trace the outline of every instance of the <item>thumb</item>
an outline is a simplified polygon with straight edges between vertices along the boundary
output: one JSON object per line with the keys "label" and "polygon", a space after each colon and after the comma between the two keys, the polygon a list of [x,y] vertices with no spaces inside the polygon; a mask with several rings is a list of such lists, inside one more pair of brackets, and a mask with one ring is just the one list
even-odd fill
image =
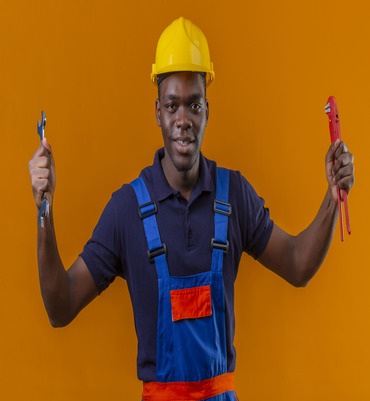
{"label": "thumb", "polygon": [[54,168],[54,160],[51,146],[46,138],[44,137],[42,141],[41,140],[41,144],[48,153],[49,159],[52,167],[53,166]]}
{"label": "thumb", "polygon": [[340,142],[339,138],[336,141],[331,144],[325,158],[326,174],[327,179],[329,184],[331,187],[335,186],[335,182],[333,176],[333,170],[335,162],[335,154]]}
{"label": "thumb", "polygon": [[334,161],[335,157],[335,155],[336,151],[340,144],[340,139],[337,139],[336,141],[332,143],[327,154],[327,162],[331,162]]}
{"label": "thumb", "polygon": [[41,143],[47,151],[51,154],[52,154],[52,150],[51,146],[46,138],[44,137],[41,142]]}

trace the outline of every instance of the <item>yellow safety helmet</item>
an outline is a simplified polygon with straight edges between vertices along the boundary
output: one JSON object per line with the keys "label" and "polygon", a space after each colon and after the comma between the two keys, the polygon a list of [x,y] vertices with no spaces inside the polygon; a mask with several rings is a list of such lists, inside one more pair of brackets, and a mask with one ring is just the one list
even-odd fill
{"label": "yellow safety helmet", "polygon": [[213,68],[213,64],[210,60],[208,44],[205,36],[201,30],[190,21],[182,17],[174,21],[162,32],[157,45],[155,62],[152,66],[151,80],[157,85],[157,76],[161,74],[175,72],[184,71],[201,72],[206,73],[206,85],[208,86],[215,78],[215,74]]}

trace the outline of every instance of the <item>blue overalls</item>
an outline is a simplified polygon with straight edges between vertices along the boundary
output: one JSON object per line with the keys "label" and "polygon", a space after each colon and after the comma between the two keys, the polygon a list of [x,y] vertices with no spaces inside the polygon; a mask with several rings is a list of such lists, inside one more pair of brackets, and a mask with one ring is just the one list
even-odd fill
{"label": "blue overalls", "polygon": [[139,177],[131,183],[135,191],[139,206],[138,210],[143,223],[148,246],[148,256],[155,264],[158,280],[158,309],[156,363],[156,382],[144,383],[142,400],[147,401],[191,401],[198,400],[231,401],[236,399],[233,373],[227,373],[224,289],[222,272],[224,255],[229,245],[227,240],[228,218],[231,213],[231,206],[228,202],[229,182],[229,170],[217,167],[216,199],[214,203],[214,237],[210,243],[212,247],[212,257],[211,270],[191,276],[170,276],[166,256],[166,246],[162,243],[156,219],[157,207],[151,200],[143,179]]}

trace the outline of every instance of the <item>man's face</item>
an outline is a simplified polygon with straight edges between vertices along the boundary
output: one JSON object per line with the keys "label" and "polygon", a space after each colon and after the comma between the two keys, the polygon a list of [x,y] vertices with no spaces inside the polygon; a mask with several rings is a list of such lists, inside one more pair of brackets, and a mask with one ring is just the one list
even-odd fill
{"label": "man's face", "polygon": [[178,72],[169,76],[161,83],[159,99],[156,102],[156,114],[157,124],[161,127],[164,142],[165,152],[165,157],[169,158],[178,172],[185,172],[198,167],[199,159],[199,154],[203,139],[204,131],[208,118],[208,102],[205,97],[205,85],[204,80],[200,74],[189,72]]}

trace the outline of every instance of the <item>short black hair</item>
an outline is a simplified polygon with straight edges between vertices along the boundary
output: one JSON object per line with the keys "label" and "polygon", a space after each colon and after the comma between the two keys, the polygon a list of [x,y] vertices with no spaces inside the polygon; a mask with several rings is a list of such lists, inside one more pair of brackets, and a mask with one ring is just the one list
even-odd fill
{"label": "short black hair", "polygon": [[[160,88],[163,81],[165,79],[169,76],[175,73],[176,72],[167,72],[169,73],[158,74],[157,78],[158,94],[158,100],[160,97]],[[204,83],[205,93],[206,95],[206,73],[202,72],[195,72],[198,73],[202,78]]]}

